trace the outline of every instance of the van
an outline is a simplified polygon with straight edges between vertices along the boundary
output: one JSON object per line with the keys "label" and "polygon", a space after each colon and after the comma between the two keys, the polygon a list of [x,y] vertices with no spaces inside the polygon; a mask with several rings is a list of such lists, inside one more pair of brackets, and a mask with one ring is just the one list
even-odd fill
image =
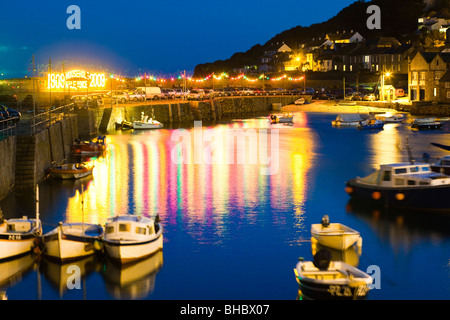
{"label": "van", "polygon": [[161,91],[160,87],[137,87],[136,90],[137,91],[144,93],[146,97],[146,99],[152,99],[150,100],[157,99],[161,99]]}

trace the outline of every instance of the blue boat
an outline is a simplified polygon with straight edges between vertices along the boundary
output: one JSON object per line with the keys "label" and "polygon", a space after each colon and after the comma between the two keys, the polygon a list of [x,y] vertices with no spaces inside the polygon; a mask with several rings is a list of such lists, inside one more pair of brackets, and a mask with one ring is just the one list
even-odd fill
{"label": "blue boat", "polygon": [[356,127],[359,129],[383,129],[384,125],[384,121],[380,120],[372,119],[367,119],[369,120],[360,121]]}

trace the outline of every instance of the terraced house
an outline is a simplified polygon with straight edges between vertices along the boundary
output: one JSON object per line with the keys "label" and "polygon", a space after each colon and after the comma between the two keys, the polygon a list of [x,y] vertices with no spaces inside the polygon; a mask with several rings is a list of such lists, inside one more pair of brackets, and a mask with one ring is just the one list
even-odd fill
{"label": "terraced house", "polygon": [[417,52],[410,62],[408,74],[408,82],[411,101],[421,101],[442,102],[442,95],[447,96],[446,89],[450,89],[450,83],[448,84],[449,88],[445,88],[445,82],[440,81],[449,68],[450,58],[450,52]]}

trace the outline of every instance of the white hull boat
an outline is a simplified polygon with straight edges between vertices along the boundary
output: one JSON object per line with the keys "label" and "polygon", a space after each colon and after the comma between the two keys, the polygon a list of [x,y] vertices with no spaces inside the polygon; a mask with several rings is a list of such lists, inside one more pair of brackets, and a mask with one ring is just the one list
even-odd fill
{"label": "white hull boat", "polygon": [[312,224],[311,229],[311,233],[312,237],[316,239],[318,243],[322,245],[333,249],[340,250],[345,250],[347,249],[359,241],[361,241],[360,233],[356,231],[351,228],[339,223],[329,223],[327,215],[323,217],[322,223],[318,224]]}
{"label": "white hull boat", "polygon": [[371,276],[355,267],[340,261],[329,261],[326,263],[316,263],[316,254],[314,262],[310,261],[299,261],[294,269],[294,273],[303,299],[324,300],[361,300],[366,298],[370,289],[370,285],[374,282]]}
{"label": "white hull boat", "polygon": [[5,220],[0,226],[0,260],[6,259],[21,255],[32,251],[38,247],[40,241],[40,237],[42,233],[42,226],[40,220],[34,219],[30,219],[24,216],[23,218]]}
{"label": "white hull boat", "polygon": [[72,260],[82,258],[93,254],[100,250],[101,250],[101,238],[103,234],[103,228],[99,225],[95,224],[77,223],[60,223],[60,225],[43,236],[43,241],[45,245],[45,250],[44,254],[49,257],[62,261]]}
{"label": "white hull boat", "polygon": [[108,220],[106,224],[104,237],[103,238],[106,252],[109,257],[122,263],[131,262],[148,256],[163,248],[163,241],[162,228],[158,221],[158,218],[153,218],[131,215],[126,215],[122,216],[117,216]]}
{"label": "white hull boat", "polygon": [[143,130],[150,129],[156,129],[163,128],[163,124],[158,121],[154,119],[144,115],[144,112],[142,112],[141,119],[140,121],[133,121],[133,129]]}
{"label": "white hull boat", "polygon": [[300,98],[294,101],[295,106],[296,105],[303,105],[305,103],[305,99],[304,98]]}
{"label": "white hull boat", "polygon": [[82,164],[69,163],[71,164],[66,164],[59,166],[55,166],[48,169],[48,173],[55,179],[61,179],[65,180],[70,179],[79,179],[91,175],[93,171],[93,166],[88,167]]}

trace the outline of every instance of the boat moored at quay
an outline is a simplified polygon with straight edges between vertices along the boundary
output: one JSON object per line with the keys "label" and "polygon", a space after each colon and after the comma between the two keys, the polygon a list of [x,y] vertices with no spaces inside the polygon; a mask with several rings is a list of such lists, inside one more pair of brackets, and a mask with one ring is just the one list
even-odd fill
{"label": "boat moored at quay", "polygon": [[450,176],[435,172],[431,170],[430,164],[411,161],[403,163],[384,164],[376,171],[365,177],[357,177],[346,182],[346,186],[345,190],[351,197],[368,201],[377,204],[387,206],[423,210],[450,211],[449,201],[450,193]]}

